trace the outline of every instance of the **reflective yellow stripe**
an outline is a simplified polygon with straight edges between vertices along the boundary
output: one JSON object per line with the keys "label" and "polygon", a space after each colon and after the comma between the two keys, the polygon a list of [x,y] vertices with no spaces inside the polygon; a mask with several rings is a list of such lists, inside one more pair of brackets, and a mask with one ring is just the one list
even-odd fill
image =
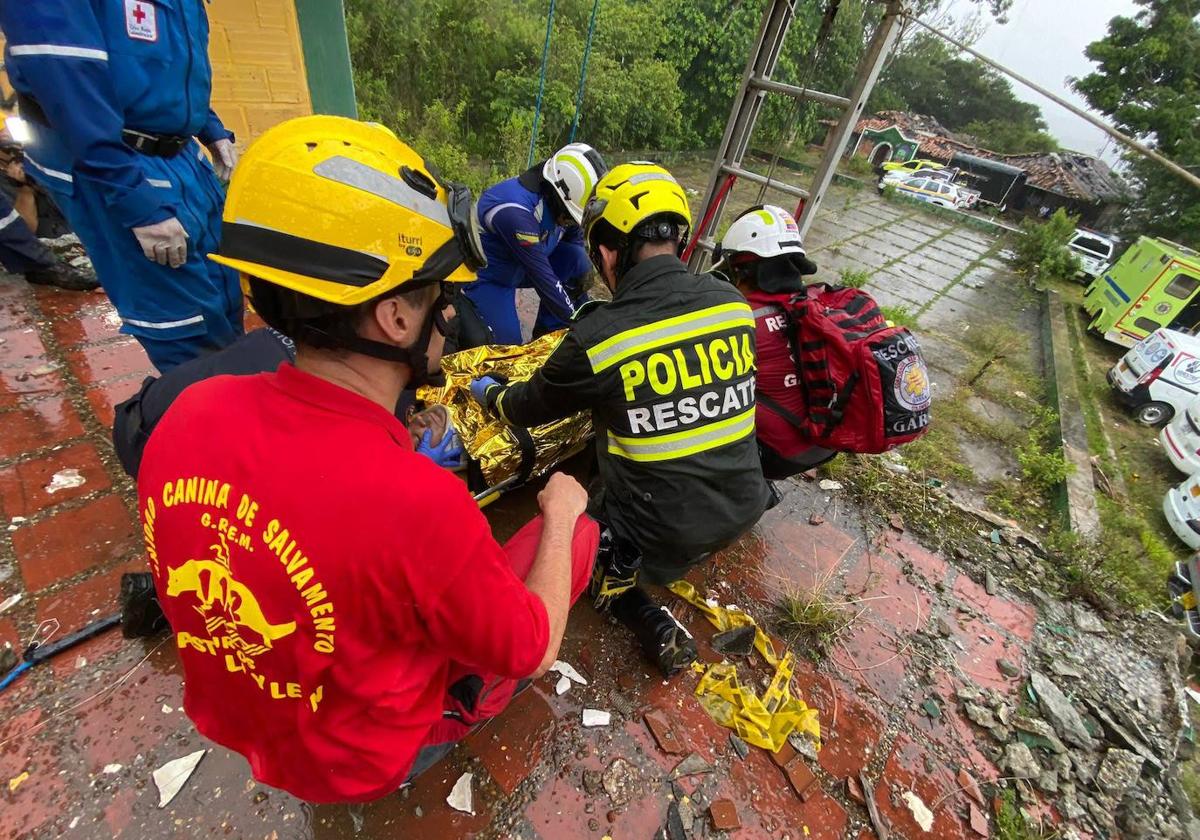
{"label": "reflective yellow stripe", "polygon": [[583,195],[576,197],[570,198],[581,206],[586,202],[592,191],[593,183],[586,170],[573,156],[565,155],[560,160],[566,163],[576,170],[584,186]]}
{"label": "reflective yellow stripe", "polygon": [[588,349],[587,353],[593,372],[598,373],[617,364],[630,356],[685,339],[736,327],[754,328],[754,320],[752,312],[747,303],[729,303],[674,317],[622,332]]}
{"label": "reflective yellow stripe", "polygon": [[630,438],[608,433],[608,453],[641,462],[673,460],[716,448],[750,436],[754,430],[755,408],[746,411],[717,422],[674,433],[643,438]]}

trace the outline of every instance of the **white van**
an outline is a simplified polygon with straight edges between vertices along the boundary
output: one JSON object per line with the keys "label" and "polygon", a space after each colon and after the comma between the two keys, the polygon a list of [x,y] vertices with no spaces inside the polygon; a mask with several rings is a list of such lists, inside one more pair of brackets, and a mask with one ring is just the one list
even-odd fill
{"label": "white van", "polygon": [[1185,545],[1194,550],[1200,549],[1200,472],[1190,477],[1176,487],[1169,490],[1164,497],[1163,506],[1164,515],[1171,529]]}
{"label": "white van", "polygon": [[1077,229],[1068,244],[1080,262],[1081,274],[1090,280],[1096,278],[1111,264],[1116,245],[1115,241],[1103,234],[1085,229]]}
{"label": "white van", "polygon": [[1190,402],[1185,411],[1178,413],[1160,433],[1160,442],[1171,463],[1182,473],[1190,475],[1200,472],[1200,396]]}
{"label": "white van", "polygon": [[1196,395],[1200,393],[1200,337],[1160,327],[1130,349],[1108,373],[1107,378],[1118,399],[1132,409],[1136,420],[1146,426],[1159,427],[1185,411]]}

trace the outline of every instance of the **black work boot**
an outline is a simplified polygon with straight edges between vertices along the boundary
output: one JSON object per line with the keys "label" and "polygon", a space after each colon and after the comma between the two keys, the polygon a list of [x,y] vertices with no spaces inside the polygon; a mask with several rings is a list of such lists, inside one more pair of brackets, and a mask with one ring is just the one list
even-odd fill
{"label": "black work boot", "polygon": [[25,278],[29,283],[37,285],[49,285],[72,291],[89,291],[99,288],[99,283],[93,273],[86,272],[69,264],[57,263],[48,267],[35,269],[24,274]]}
{"label": "black work boot", "polygon": [[126,573],[122,575],[120,584],[119,605],[121,609],[122,634],[125,638],[150,637],[170,628],[163,613],[157,597],[152,575],[146,571],[141,573]]}
{"label": "black work boot", "polygon": [[614,535],[610,528],[606,527],[601,532],[589,592],[596,610],[603,612],[609,611],[614,599],[636,587],[638,573],[642,560],[641,554],[635,545]]}
{"label": "black work boot", "polygon": [[665,677],[670,677],[689,666],[698,656],[696,644],[687,629],[677,620],[666,606],[658,605],[641,589],[634,586],[612,601],[611,613],[635,634],[649,660],[658,667]]}

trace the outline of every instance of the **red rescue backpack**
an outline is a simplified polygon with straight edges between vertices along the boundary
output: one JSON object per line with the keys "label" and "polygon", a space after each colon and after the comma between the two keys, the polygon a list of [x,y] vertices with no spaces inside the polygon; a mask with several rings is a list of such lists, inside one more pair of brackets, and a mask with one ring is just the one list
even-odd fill
{"label": "red rescue backpack", "polygon": [[755,399],[793,424],[820,447],[846,452],[881,453],[924,435],[930,421],[931,388],[918,340],[907,328],[888,325],[875,300],[864,290],[814,283],[783,303],[799,384],[808,414],[801,418],[758,390]]}

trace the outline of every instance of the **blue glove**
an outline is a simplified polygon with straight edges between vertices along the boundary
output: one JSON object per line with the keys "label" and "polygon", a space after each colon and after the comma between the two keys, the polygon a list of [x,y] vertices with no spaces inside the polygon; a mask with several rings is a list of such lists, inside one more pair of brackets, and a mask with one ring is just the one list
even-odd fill
{"label": "blue glove", "polygon": [[473,380],[470,385],[470,391],[474,400],[485,407],[487,406],[486,397],[486,393],[490,387],[502,384],[490,376],[485,376],[478,379]]}
{"label": "blue glove", "polygon": [[463,448],[457,432],[452,428],[448,428],[445,433],[440,443],[435,446],[431,443],[432,429],[426,429],[416,450],[418,453],[430,458],[437,466],[450,469],[458,468],[462,463]]}

